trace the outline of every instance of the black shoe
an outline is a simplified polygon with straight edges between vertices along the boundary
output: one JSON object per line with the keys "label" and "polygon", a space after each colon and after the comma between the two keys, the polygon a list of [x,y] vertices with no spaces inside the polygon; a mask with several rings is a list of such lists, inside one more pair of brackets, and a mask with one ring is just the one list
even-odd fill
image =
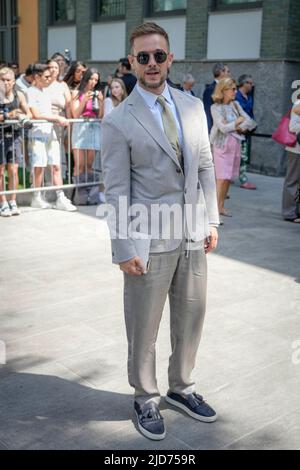
{"label": "black shoe", "polygon": [[205,422],[213,422],[217,419],[217,415],[215,411],[203,400],[203,397],[195,393],[192,393],[185,396],[175,393],[169,392],[165,398],[167,402],[183,410],[190,416],[200,421]]}
{"label": "black shoe", "polygon": [[164,439],[166,435],[163,418],[159,411],[158,405],[154,402],[150,402],[143,405],[139,405],[135,400],[134,404],[134,408],[137,416],[138,427],[141,433],[146,437],[153,440],[160,440]]}
{"label": "black shoe", "polygon": [[288,219],[283,219],[286,221],[296,223],[300,223],[300,217],[296,217],[298,218]]}

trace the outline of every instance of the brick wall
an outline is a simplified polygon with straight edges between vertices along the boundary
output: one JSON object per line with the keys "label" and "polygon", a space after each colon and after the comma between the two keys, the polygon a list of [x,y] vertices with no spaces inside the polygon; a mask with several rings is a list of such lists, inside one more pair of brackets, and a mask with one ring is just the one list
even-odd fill
{"label": "brick wall", "polygon": [[209,6],[209,0],[187,0],[186,23],[186,58],[189,60],[200,60],[206,58],[207,44],[208,16]]}
{"label": "brick wall", "polygon": [[290,27],[289,22],[289,8],[290,0],[263,0],[263,7],[262,35],[261,44],[261,58],[273,58],[271,59],[285,58],[287,49],[288,28]]}
{"label": "brick wall", "polygon": [[140,0],[141,1],[131,0],[127,0],[126,3],[126,50],[128,54],[130,50],[130,45],[129,40],[131,32],[135,27],[142,23],[145,15],[144,8],[144,2]]}
{"label": "brick wall", "polygon": [[89,0],[76,0],[76,16],[77,38],[77,55],[76,59],[79,60],[85,61],[91,57],[91,22],[96,20],[94,18],[95,12],[92,3],[96,3]]}
{"label": "brick wall", "polygon": [[287,44],[286,57],[290,59],[296,59],[300,60],[300,0],[291,0],[289,8],[289,14],[288,35]]}

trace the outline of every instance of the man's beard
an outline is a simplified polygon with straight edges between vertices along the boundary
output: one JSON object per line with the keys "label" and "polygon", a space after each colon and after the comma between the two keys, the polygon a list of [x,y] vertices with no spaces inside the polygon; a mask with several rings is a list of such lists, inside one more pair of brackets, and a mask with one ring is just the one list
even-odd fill
{"label": "man's beard", "polygon": [[162,75],[160,81],[156,83],[148,82],[143,78],[144,77],[138,76],[138,78],[139,82],[145,87],[152,89],[156,89],[161,87],[165,82],[167,78],[167,73],[166,73]]}

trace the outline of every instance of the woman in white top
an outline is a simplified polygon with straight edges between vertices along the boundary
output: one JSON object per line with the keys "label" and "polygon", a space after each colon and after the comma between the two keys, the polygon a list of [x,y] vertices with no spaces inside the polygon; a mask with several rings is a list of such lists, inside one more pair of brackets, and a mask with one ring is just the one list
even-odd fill
{"label": "woman in white top", "polygon": [[72,117],[71,108],[71,93],[67,84],[63,81],[59,81],[59,72],[60,74],[59,64],[54,60],[48,60],[47,64],[51,74],[51,83],[48,88],[48,92],[49,92],[51,96],[52,110],[53,114],[54,114],[70,118]]}
{"label": "woman in white top", "polygon": [[111,96],[105,99],[104,102],[104,117],[108,114],[117,106],[127,97],[127,94],[126,89],[124,83],[121,79],[117,78],[114,78],[111,83],[110,86],[110,92]]}
{"label": "woman in white top", "polygon": [[[286,177],[284,182],[282,202],[282,214],[285,220],[300,224],[300,217],[296,210],[297,205],[295,200],[296,194],[300,184],[300,145],[298,141],[294,147],[286,147],[287,155],[288,156]],[[298,135],[300,132],[300,93],[299,93],[292,109],[289,127],[290,132],[292,132]]]}
{"label": "woman in white top", "polygon": [[[52,109],[52,114],[62,116],[68,118],[72,118],[71,107],[71,93],[67,84],[63,81],[59,81],[60,69],[59,63],[55,60],[51,59],[47,61],[48,68],[51,74],[51,82],[47,89],[50,96]],[[65,175],[67,162],[66,159],[66,154],[67,142],[65,142],[66,132],[64,127],[54,124],[54,130],[57,136],[60,145],[61,155],[61,163],[64,177]]]}
{"label": "woman in white top", "polygon": [[237,89],[235,80],[228,78],[224,78],[218,82],[212,97],[215,104],[211,105],[211,112],[213,120],[213,125],[210,135],[210,140],[213,147],[213,154],[215,166],[217,189],[218,205],[220,215],[231,216],[230,212],[224,208],[224,204],[230,184],[231,179],[237,177],[239,173],[241,153],[241,143],[245,138],[243,133],[256,127],[255,121],[250,118],[235,99]]}

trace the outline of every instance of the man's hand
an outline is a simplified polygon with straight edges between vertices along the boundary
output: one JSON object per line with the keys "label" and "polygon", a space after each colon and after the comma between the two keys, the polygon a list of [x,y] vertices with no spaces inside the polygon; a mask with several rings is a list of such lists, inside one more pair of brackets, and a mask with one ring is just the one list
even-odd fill
{"label": "man's hand", "polygon": [[236,119],[235,124],[237,129],[241,123],[242,124],[245,120],[246,119],[242,116],[240,116]]}
{"label": "man's hand", "polygon": [[119,265],[121,270],[126,273],[132,275],[138,276],[142,275],[145,271],[145,268],[140,257],[135,257],[125,262],[120,263]]}
{"label": "man's hand", "polygon": [[22,111],[20,109],[16,109],[14,110],[13,110],[7,113],[8,118],[12,120],[17,119],[22,116]]}
{"label": "man's hand", "polygon": [[205,254],[207,254],[212,251],[217,247],[218,237],[218,232],[216,227],[211,227],[210,230],[210,236],[205,239],[204,247],[205,251]]}
{"label": "man's hand", "polygon": [[65,117],[61,116],[57,116],[56,118],[56,122],[60,125],[64,127],[68,127],[69,123],[67,119]]}
{"label": "man's hand", "polygon": [[89,103],[87,102],[92,99],[94,95],[93,91],[90,91],[86,92],[83,96],[83,100],[85,103],[85,104]]}

